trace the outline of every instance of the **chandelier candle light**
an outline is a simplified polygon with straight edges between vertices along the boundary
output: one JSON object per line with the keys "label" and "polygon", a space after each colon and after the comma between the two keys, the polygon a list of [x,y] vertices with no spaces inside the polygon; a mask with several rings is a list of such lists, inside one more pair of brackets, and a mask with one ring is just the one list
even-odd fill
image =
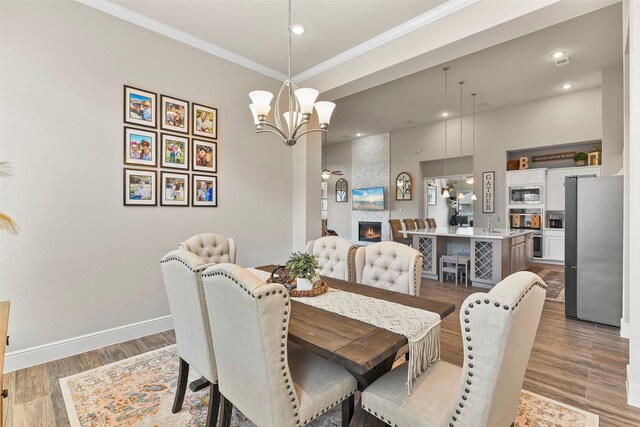
{"label": "chandelier candle light", "polygon": [[[298,88],[291,76],[291,42],[292,38],[291,9],[291,0],[288,1],[288,78],[279,91],[275,104],[275,111],[274,124],[268,123],[267,118],[271,109],[272,93],[262,90],[253,91],[248,94],[252,102],[249,106],[253,115],[256,133],[268,132],[278,134],[287,146],[294,146],[299,138],[310,132],[326,132],[335,106],[333,102],[315,102],[319,94],[317,90],[309,88]],[[314,107],[318,115],[319,129],[306,129],[306,125],[310,120]],[[286,97],[288,111],[280,113],[281,101]]]}

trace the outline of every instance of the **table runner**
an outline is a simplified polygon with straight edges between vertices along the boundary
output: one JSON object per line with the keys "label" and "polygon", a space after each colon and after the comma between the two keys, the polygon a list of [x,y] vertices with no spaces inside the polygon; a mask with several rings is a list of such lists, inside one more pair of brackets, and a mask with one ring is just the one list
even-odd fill
{"label": "table runner", "polygon": [[[434,362],[440,358],[440,325],[441,319],[439,314],[379,299],[340,290],[329,288],[328,292],[320,296],[305,298],[290,298],[296,301],[319,308],[379,327],[394,333],[400,334],[406,337],[409,343],[408,377],[407,381],[408,393],[411,393],[413,380],[417,378]],[[248,269],[263,281],[271,277],[269,273],[260,270]]]}

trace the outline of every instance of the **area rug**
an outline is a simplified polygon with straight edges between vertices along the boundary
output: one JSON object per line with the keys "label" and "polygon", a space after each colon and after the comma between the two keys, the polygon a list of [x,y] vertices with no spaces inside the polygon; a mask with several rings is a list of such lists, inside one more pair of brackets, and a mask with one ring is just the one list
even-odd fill
{"label": "area rug", "polygon": [[545,274],[541,277],[547,285],[546,300],[557,302],[565,302],[565,276],[564,272],[556,271],[550,271]]}
{"label": "area rug", "polygon": [[[205,426],[208,397],[208,391],[192,393],[188,388],[182,410],[176,414],[171,413],[177,379],[178,363],[175,344],[167,347],[61,379],[60,383],[71,427],[106,427],[143,426],[154,427]],[[597,427],[599,422],[596,415],[523,390],[515,426]],[[316,427],[337,427],[341,425],[341,409],[338,405],[308,425]],[[252,427],[255,425],[234,409],[231,426],[236,427]],[[189,381],[197,379],[200,375],[191,369]]]}

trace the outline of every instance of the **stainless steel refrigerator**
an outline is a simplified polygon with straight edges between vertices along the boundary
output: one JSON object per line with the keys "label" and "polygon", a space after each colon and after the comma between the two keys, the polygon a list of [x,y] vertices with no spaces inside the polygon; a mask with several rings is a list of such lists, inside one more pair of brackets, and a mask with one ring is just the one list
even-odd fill
{"label": "stainless steel refrigerator", "polygon": [[565,316],[619,327],[622,313],[623,247],[623,176],[600,177],[567,177],[565,183]]}

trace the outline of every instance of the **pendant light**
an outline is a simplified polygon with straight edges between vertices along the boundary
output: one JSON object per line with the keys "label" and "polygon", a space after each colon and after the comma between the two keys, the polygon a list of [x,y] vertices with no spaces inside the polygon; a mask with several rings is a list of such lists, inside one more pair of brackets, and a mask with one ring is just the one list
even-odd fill
{"label": "pendant light", "polygon": [[[472,120],[472,173],[473,173],[474,162],[475,158],[475,117],[476,97],[477,93],[471,93],[473,99]],[[474,191],[470,200],[477,201],[477,197]],[[474,178],[472,174],[470,181],[468,178],[467,182],[473,185],[474,183]]]}
{"label": "pendant light", "polygon": [[[445,77],[444,80],[444,105],[445,107],[443,115],[445,117],[444,128],[444,143],[445,165],[445,184],[448,178],[447,171],[447,118],[448,114],[447,109],[447,88],[448,78],[447,78],[449,67],[444,67],[443,69]],[[450,194],[447,185],[442,193],[442,198],[449,198]]]}
{"label": "pendant light", "polygon": [[[463,143],[463,89],[464,81],[459,81],[460,89],[460,147],[459,168],[460,173],[462,170]],[[460,190],[458,193],[458,200],[464,199],[464,193]]]}

